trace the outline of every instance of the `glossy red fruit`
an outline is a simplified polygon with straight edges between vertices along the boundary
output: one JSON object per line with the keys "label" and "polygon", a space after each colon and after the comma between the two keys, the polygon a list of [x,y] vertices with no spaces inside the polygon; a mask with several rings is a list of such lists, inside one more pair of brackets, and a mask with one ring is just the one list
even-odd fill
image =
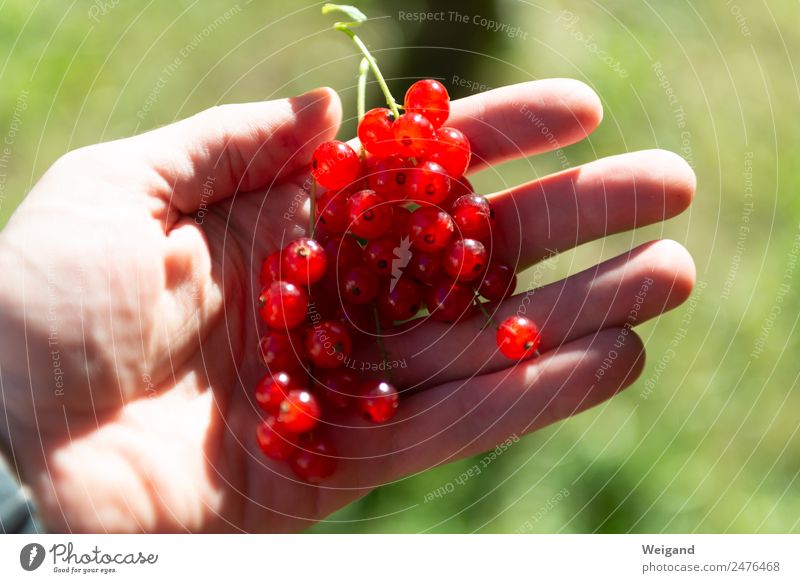
{"label": "glossy red fruit", "polygon": [[444,249],[452,239],[455,229],[453,220],[449,214],[437,208],[427,206],[419,208],[413,212],[409,221],[408,232],[414,247],[424,252],[434,252]]}
{"label": "glossy red fruit", "polygon": [[381,381],[369,381],[363,385],[359,401],[359,408],[364,415],[370,420],[375,423],[384,423],[390,420],[395,416],[399,403],[398,393],[394,386],[389,383]]}
{"label": "glossy red fruit", "polygon": [[346,409],[352,406],[354,402],[354,393],[358,384],[358,378],[354,372],[345,367],[332,370],[321,371],[317,376],[315,387],[315,392],[327,403],[338,409]]}
{"label": "glossy red fruit", "polygon": [[341,141],[333,140],[319,145],[314,152],[312,160],[312,174],[314,178],[320,185],[333,190],[343,188],[355,181],[359,174],[361,165],[359,156],[349,145]]}
{"label": "glossy red fruit", "polygon": [[302,390],[303,387],[298,380],[289,373],[281,371],[276,373],[269,373],[262,377],[256,386],[255,395],[255,399],[258,405],[266,412],[273,415],[278,415],[280,404],[292,390]]}
{"label": "glossy red fruit", "polygon": [[455,178],[451,177],[451,188],[447,200],[440,206],[452,213],[453,205],[457,199],[466,194],[475,194],[474,189],[470,181],[466,177],[462,176],[459,178]]}
{"label": "glossy red fruit", "polygon": [[442,253],[427,253],[415,250],[409,262],[405,272],[424,284],[429,285],[433,284],[437,279],[442,270]]}
{"label": "glossy red fruit", "polygon": [[459,239],[450,243],[443,253],[443,266],[446,273],[451,277],[460,281],[471,281],[480,277],[486,268],[487,262],[487,252],[482,242],[472,239]]}
{"label": "glossy red fruit", "polygon": [[426,297],[426,305],[431,315],[434,319],[446,322],[454,322],[471,314],[474,309],[474,293],[470,288],[446,279],[440,279],[427,290]]}
{"label": "glossy red fruit", "polygon": [[338,235],[327,238],[323,243],[323,247],[325,251],[328,265],[327,274],[337,277],[342,275],[350,268],[360,264],[362,261],[363,253],[362,249],[354,237],[350,236],[341,236]]}
{"label": "glossy red fruit", "polygon": [[336,452],[331,442],[320,438],[301,441],[295,453],[290,460],[290,466],[297,477],[311,484],[319,484],[334,473],[337,466]]}
{"label": "glossy red fruit", "polygon": [[275,251],[264,259],[260,270],[259,279],[262,288],[263,288],[269,285],[274,281],[280,279],[281,261],[281,251]]}
{"label": "glossy red fruit", "polygon": [[451,181],[443,167],[435,162],[429,161],[423,161],[410,170],[407,188],[409,201],[419,204],[427,204],[439,206],[447,199],[449,193]]}
{"label": "glossy red fruit", "polygon": [[294,328],[305,321],[308,307],[308,294],[298,286],[287,281],[277,280],[264,289],[259,297],[259,313],[264,321],[271,327],[278,330]]}
{"label": "glossy red fruit", "polygon": [[261,362],[272,372],[287,371],[292,371],[302,366],[303,343],[302,339],[296,331],[287,334],[286,331],[270,330],[259,341],[258,351]]}
{"label": "glossy red fruit", "polygon": [[312,430],[317,424],[320,418],[321,410],[317,400],[313,394],[306,390],[292,390],[281,403],[279,407],[278,422],[285,427],[287,431],[297,434],[304,433]]}
{"label": "glossy red fruit", "polygon": [[405,157],[419,157],[432,145],[434,137],[434,127],[426,117],[419,113],[404,113],[394,121],[393,128],[393,132],[395,140],[395,148],[397,153]]}
{"label": "glossy red fruit", "polygon": [[384,285],[378,295],[378,309],[387,320],[394,321],[404,321],[414,317],[422,307],[423,299],[423,288],[409,277],[402,277],[394,282],[393,288],[390,282]]}
{"label": "glossy red fruit", "polygon": [[393,237],[382,237],[368,242],[364,249],[364,263],[369,270],[380,276],[389,276],[392,272],[392,265],[395,258],[395,250],[399,245],[399,241]]}
{"label": "glossy red fruit", "polygon": [[346,325],[338,321],[329,320],[320,322],[308,330],[305,340],[306,353],[313,365],[325,369],[332,369],[341,367],[352,352],[352,340]]}
{"label": "glossy red fruit", "polygon": [[428,159],[441,165],[451,177],[458,178],[462,176],[468,167],[471,156],[471,150],[469,141],[464,134],[455,128],[442,127],[437,129],[434,136],[435,144],[428,153]]}
{"label": "glossy red fruit", "polygon": [[496,339],[497,345],[501,353],[506,357],[513,360],[519,360],[535,354],[541,342],[540,332],[534,322],[524,316],[512,316],[503,321],[497,330]]}
{"label": "glossy red fruit", "polygon": [[317,224],[323,226],[327,234],[340,234],[345,232],[349,225],[349,220],[347,208],[347,200],[350,194],[345,191],[328,191],[317,200]]}
{"label": "glossy red fruit", "polygon": [[431,79],[425,79],[416,82],[410,86],[406,93],[404,100],[405,112],[421,113],[430,121],[435,128],[442,126],[448,118],[450,109],[450,101],[448,93],[444,85],[438,81]]}
{"label": "glossy red fruit", "polygon": [[358,127],[357,133],[360,141],[363,146],[369,153],[382,157],[387,156],[393,153],[395,148],[392,128],[394,117],[390,110],[386,108],[375,108],[366,112]]}
{"label": "glossy red fruit", "polygon": [[388,235],[394,237],[399,240],[400,239],[407,236],[407,231],[408,225],[412,212],[403,206],[395,205],[393,209],[393,220],[391,228]]}
{"label": "glossy red fruit", "polygon": [[484,242],[491,239],[491,224],[494,215],[489,201],[484,197],[474,194],[467,194],[459,198],[453,203],[452,214],[458,233],[461,237],[476,239]]}
{"label": "glossy red fruit", "polygon": [[272,415],[258,424],[256,434],[257,442],[262,452],[268,457],[277,460],[287,460],[296,452],[299,439],[297,434],[291,432],[273,416]]}
{"label": "glossy red fruit", "polygon": [[326,253],[323,247],[318,241],[308,238],[300,238],[290,242],[284,249],[282,253],[282,275],[285,280],[298,285],[311,286],[324,276],[327,265]]}
{"label": "glossy red fruit", "polygon": [[379,284],[378,276],[366,268],[361,266],[357,266],[348,270],[340,279],[339,285],[341,296],[344,302],[359,305],[369,304],[377,295]]}
{"label": "glossy red fruit", "polygon": [[399,156],[390,156],[385,158],[375,160],[369,164],[367,182],[370,189],[374,190],[387,201],[394,202],[404,200],[407,196],[407,190],[408,174],[412,166],[407,160]]}
{"label": "glossy red fruit", "polygon": [[506,263],[499,261],[491,261],[488,266],[478,288],[480,295],[491,301],[500,301],[508,297],[514,293],[517,281],[514,269]]}
{"label": "glossy red fruit", "polygon": [[348,200],[349,232],[357,236],[369,240],[384,235],[391,228],[393,213],[392,206],[385,201],[381,196],[371,189],[366,189],[353,194]]}

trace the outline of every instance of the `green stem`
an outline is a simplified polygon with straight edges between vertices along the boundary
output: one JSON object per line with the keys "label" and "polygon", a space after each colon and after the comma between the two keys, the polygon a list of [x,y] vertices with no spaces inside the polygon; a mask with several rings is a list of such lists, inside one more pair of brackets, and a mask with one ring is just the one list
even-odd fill
{"label": "green stem", "polygon": [[382,335],[382,328],[380,322],[380,318],[377,306],[373,304],[373,312],[375,324],[376,339],[380,350],[383,363],[387,365],[387,374],[391,382],[394,383],[395,381],[393,373],[389,365],[388,352],[386,349]]}
{"label": "green stem", "polygon": [[310,193],[310,199],[309,218],[310,224],[309,233],[309,237],[313,239],[314,238],[316,214],[316,182],[312,176],[311,182]]}
{"label": "green stem", "polygon": [[379,68],[376,61],[364,43],[351,29],[347,27],[346,23],[337,23],[336,28],[350,37],[362,53],[367,61],[385,97],[387,104],[395,117],[396,119],[400,114],[397,105]]}
{"label": "green stem", "polygon": [[480,299],[477,293],[475,293],[474,298],[474,303],[480,310],[483,314],[486,320],[484,327],[485,328],[488,324],[492,324],[495,328],[499,327],[496,322],[492,316],[485,307],[483,303]]}
{"label": "green stem", "polygon": [[358,122],[360,123],[364,117],[366,109],[366,89],[367,75],[369,68],[369,63],[366,58],[362,58],[359,68],[357,91],[357,106]]}

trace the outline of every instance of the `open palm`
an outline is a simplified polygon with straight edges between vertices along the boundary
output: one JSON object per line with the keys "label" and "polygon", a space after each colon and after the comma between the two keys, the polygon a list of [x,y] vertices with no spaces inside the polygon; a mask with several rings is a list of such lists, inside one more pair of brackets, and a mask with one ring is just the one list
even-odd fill
{"label": "open palm", "polygon": [[[694,281],[694,266],[686,251],[673,241],[653,242],[565,280],[510,299],[497,307],[499,319],[524,308],[543,329],[542,357],[513,367],[497,353],[492,334],[480,317],[453,325],[426,321],[386,341],[391,357],[407,363],[395,373],[405,395],[398,416],[387,426],[373,426],[352,417],[333,418],[326,429],[342,456],[336,474],[319,487],[299,482],[284,465],[261,456],[253,436],[259,415],[251,390],[264,371],[255,352],[260,327],[254,305],[260,260],[285,242],[304,233],[308,218],[302,195],[312,150],[337,132],[341,107],[334,92],[320,89],[289,100],[218,107],[147,134],[77,150],[60,159],[33,189],[0,237],[0,377],[7,424],[0,427],[23,479],[32,487],[49,529],[79,531],[290,531],[303,529],[382,484],[484,450],[597,404],[633,382],[641,371],[644,348],[629,326],[658,315],[687,299]],[[492,195],[499,235],[493,251],[523,270],[556,250],[674,216],[687,207],[694,193],[694,174],[678,156],[660,150],[607,158]],[[595,129],[602,116],[599,100],[587,86],[573,80],[548,80],[510,86],[455,102],[449,123],[467,134],[475,151],[471,171],[573,143]],[[365,345],[360,358],[376,358]]]}

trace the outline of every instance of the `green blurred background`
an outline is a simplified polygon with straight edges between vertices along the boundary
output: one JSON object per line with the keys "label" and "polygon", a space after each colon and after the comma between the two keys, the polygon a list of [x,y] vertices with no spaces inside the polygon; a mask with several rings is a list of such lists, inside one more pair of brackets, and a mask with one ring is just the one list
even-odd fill
{"label": "green blurred background", "polygon": [[[454,481],[477,460],[456,463],[381,489],[314,528],[318,532],[791,532],[800,530],[798,413],[800,409],[797,274],[800,228],[798,127],[800,90],[793,55],[800,55],[800,5],[795,1],[660,2],[451,1],[442,2],[365,0],[357,4],[374,19],[361,32],[377,56],[397,96],[416,77],[440,77],[457,97],[469,94],[475,86],[495,86],[546,77],[576,77],[594,87],[604,102],[605,120],[591,138],[564,151],[572,166],[623,151],[657,147],[675,150],[688,159],[698,174],[698,194],[691,211],[669,222],[587,245],[523,276],[545,284],[656,237],[674,238],[688,247],[698,263],[698,288],[688,305],[640,328],[649,352],[644,377],[626,393],[599,408],[525,438],[496,459],[487,470],[459,485]],[[175,0],[123,1],[7,0],[0,4],[0,225],[4,224],[26,192],[57,156],[74,147],[145,131],[218,103],[283,97],[326,83],[341,92],[347,119],[341,134],[352,135],[358,57],[343,35],[329,31],[331,18],[320,16],[319,4],[284,0],[227,2]],[[486,172],[473,181],[482,193],[561,169],[556,155],[543,155]],[[456,11],[469,21],[420,24],[399,19],[402,11]],[[480,17],[520,27],[514,38],[480,26]],[[425,504],[426,493],[455,484],[447,495]],[[370,99],[377,106],[381,98],[373,84]],[[454,76],[474,86],[454,85]]]}

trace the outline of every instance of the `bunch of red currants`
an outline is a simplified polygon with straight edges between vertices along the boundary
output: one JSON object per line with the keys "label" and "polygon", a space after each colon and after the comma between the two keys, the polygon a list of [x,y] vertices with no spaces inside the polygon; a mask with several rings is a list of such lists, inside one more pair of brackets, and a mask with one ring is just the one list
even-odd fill
{"label": "bunch of red currants", "polygon": [[[373,370],[392,370],[382,339],[387,329],[394,329],[426,309],[430,318],[452,323],[482,310],[488,322],[493,322],[480,297],[497,303],[515,292],[516,276],[513,267],[491,255],[494,214],[488,199],[475,194],[465,175],[471,156],[470,142],[460,130],[445,126],[450,110],[449,94],[439,81],[428,79],[416,82],[406,92],[402,114],[396,117],[389,108],[376,108],[365,113],[358,126],[359,152],[339,140],[322,143],[314,152],[310,173],[321,188],[311,202],[311,237],[294,240],[264,260],[260,276],[259,314],[269,328],[259,343],[259,355],[269,371],[258,383],[254,398],[267,415],[257,428],[258,445],[267,457],[288,461],[297,477],[317,484],[333,473],[337,459],[333,445],[321,435],[320,424],[327,410],[355,411],[376,424],[392,420],[398,408],[398,392],[390,378],[358,379],[352,357],[354,340],[367,335],[377,339],[384,362]],[[540,341],[539,328],[526,317],[512,316],[497,326],[496,341],[501,354],[516,361],[536,354]]]}

